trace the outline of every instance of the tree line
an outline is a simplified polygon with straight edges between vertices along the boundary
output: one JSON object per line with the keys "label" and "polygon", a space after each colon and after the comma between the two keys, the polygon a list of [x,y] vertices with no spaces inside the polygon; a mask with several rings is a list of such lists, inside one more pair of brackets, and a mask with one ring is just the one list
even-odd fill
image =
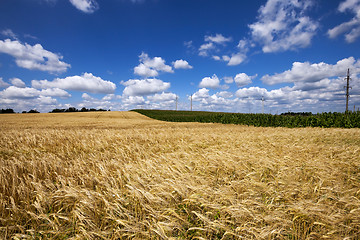
{"label": "tree line", "polygon": [[[110,111],[110,108],[109,110],[103,109],[102,108],[98,109],[92,108],[88,109],[84,107],[79,110],[74,107],[70,107],[67,109],[60,109],[56,108],[49,112],[51,113],[55,113],[70,112],[86,112],[103,111]],[[0,111],[0,114],[7,114],[16,113],[13,109],[9,108],[5,109],[1,109]],[[32,109],[28,111],[22,111],[22,113],[41,113],[35,109]]]}
{"label": "tree line", "polygon": [[81,110],[74,108],[76,107],[70,107],[67,109],[57,109],[57,108],[52,110],[50,113],[54,113],[71,112],[87,112],[104,111],[110,111],[110,108],[109,110],[103,109],[102,108],[98,109],[92,108],[88,109],[84,107],[80,109]]}

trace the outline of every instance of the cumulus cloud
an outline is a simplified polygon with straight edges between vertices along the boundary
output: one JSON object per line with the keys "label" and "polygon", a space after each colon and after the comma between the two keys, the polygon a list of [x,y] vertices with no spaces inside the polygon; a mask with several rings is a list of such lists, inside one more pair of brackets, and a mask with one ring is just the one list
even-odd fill
{"label": "cumulus cloud", "polygon": [[64,90],[59,88],[49,88],[47,89],[42,89],[40,93],[40,95],[51,97],[70,98],[71,96],[71,94],[70,94]]}
{"label": "cumulus cloud", "polygon": [[238,54],[234,54],[230,57],[232,58],[225,59],[223,60],[227,61],[229,66],[235,66],[240,64],[246,59],[246,55],[242,53],[236,53]]}
{"label": "cumulus cloud", "polygon": [[173,62],[173,65],[175,69],[192,69],[193,67],[185,60],[179,59],[181,60],[175,60],[177,61]]}
{"label": "cumulus cloud", "polygon": [[147,99],[151,101],[158,102],[162,102],[169,101],[174,102],[174,100],[176,100],[177,95],[173,93],[167,93],[163,92],[160,94],[157,93],[151,96],[148,96]]}
{"label": "cumulus cloud", "polygon": [[339,61],[334,65],[328,64],[323,62],[311,64],[310,62],[294,62],[292,67],[293,68],[282,73],[273,75],[272,76],[268,75],[262,76],[261,80],[266,84],[272,85],[281,83],[302,82],[316,82],[327,78],[345,76],[348,68],[352,69],[353,73],[360,73],[360,60],[356,61],[353,57],[349,57]]}
{"label": "cumulus cloud", "polygon": [[85,13],[92,13],[99,9],[98,3],[94,0],[69,0],[71,4],[77,8],[79,10]]}
{"label": "cumulus cloud", "polygon": [[344,33],[347,32],[345,35],[345,40],[349,43],[351,43],[355,41],[360,35],[360,0],[347,0],[342,2],[341,2],[338,7],[338,11],[343,13],[347,12],[351,12],[355,15],[352,19],[346,22],[340,24],[333,28],[328,30],[328,36],[331,38],[335,38]]}
{"label": "cumulus cloud", "polygon": [[216,93],[217,96],[225,98],[232,98],[234,96],[233,93],[226,91],[223,91]]}
{"label": "cumulus cloud", "polygon": [[217,61],[221,61],[228,62],[227,66],[235,66],[240,64],[245,61],[247,57],[246,54],[239,52],[231,55],[231,57],[227,55],[223,55],[222,57],[215,55],[212,56],[213,59]]}
{"label": "cumulus cloud", "polygon": [[80,76],[72,76],[61,79],[62,78],[57,78],[53,81],[43,80],[33,80],[31,83],[34,88],[58,88],[68,90],[80,91],[94,93],[102,93],[106,94],[115,92],[116,85],[110,81],[107,81],[95,76],[91,73],[85,73]]}
{"label": "cumulus cloud", "polygon": [[209,93],[209,89],[203,88],[200,89],[192,95],[193,100],[196,101],[200,101],[201,99],[208,98],[210,96]]}
{"label": "cumulus cloud", "polygon": [[[232,95],[231,93],[224,91],[211,95],[209,93],[209,89],[203,88],[202,88],[193,94],[193,98],[192,98],[194,102],[198,102],[200,104],[199,108],[203,110],[220,111],[229,110],[233,109],[234,106],[238,100],[236,99],[231,99]],[[195,109],[198,106],[194,106]]]}
{"label": "cumulus cloud", "polygon": [[25,87],[26,88],[21,88],[14,86],[10,86],[1,92],[1,96],[2,98],[13,99],[23,99],[34,98],[40,96],[40,91],[37,90],[37,89]]}
{"label": "cumulus cloud", "polygon": [[121,96],[113,94],[109,94],[105,95],[102,99],[104,101],[109,101],[117,99],[121,99]]}
{"label": "cumulus cloud", "polygon": [[125,82],[121,82],[121,84],[125,86],[125,89],[123,91],[123,95],[128,96],[144,96],[164,91],[170,88],[170,83],[157,79],[146,79],[142,80],[136,79],[131,79]]}
{"label": "cumulus cloud", "polygon": [[71,65],[60,60],[64,57],[60,55],[51,52],[47,50],[43,49],[42,45],[38,44],[32,46],[27,43],[23,44],[16,40],[5,39],[7,40],[0,40],[0,53],[4,53],[13,56],[15,59],[16,64],[20,67],[25,68],[31,70],[37,70],[44,71],[52,73],[61,73],[66,71]]}
{"label": "cumulus cloud", "polygon": [[259,9],[258,21],[249,25],[251,31],[252,39],[262,45],[262,49],[264,53],[292,50],[309,46],[313,37],[318,29],[318,23],[309,18],[305,13],[313,5],[311,0],[298,1],[278,0],[268,0],[266,4]]}
{"label": "cumulus cloud", "polygon": [[235,76],[234,80],[238,87],[242,87],[252,83],[252,79],[256,77],[257,76],[248,76],[248,75],[244,73],[240,73]]}
{"label": "cumulus cloud", "polygon": [[[339,76],[334,78],[325,78],[317,80],[312,79],[311,81],[295,81],[292,87],[288,86],[277,89],[269,90],[258,87],[240,88],[235,94],[240,100],[248,103],[252,103],[254,107],[261,105],[261,100],[263,96],[265,99],[265,105],[269,108],[276,109],[283,112],[288,110],[297,111],[310,111],[314,112],[329,111],[344,111],[345,103],[345,91],[343,88],[345,82],[343,77]],[[356,90],[360,88],[360,82],[356,72],[359,72],[359,68],[358,70],[354,70],[352,85],[354,90],[352,90],[350,94],[352,103],[356,105],[360,103],[360,91]]]}
{"label": "cumulus cloud", "polygon": [[214,36],[205,36],[204,41],[205,39],[205,43],[200,46],[199,51],[199,55],[202,56],[208,56],[212,50],[216,50],[217,46],[215,45],[224,45],[228,42],[232,41],[232,38],[229,37],[229,38],[224,37],[222,34],[217,34]]}
{"label": "cumulus cloud", "polygon": [[258,87],[251,87],[247,88],[243,88],[236,91],[236,96],[240,98],[259,98],[259,99],[263,96],[268,96],[268,92],[267,89]]}
{"label": "cumulus cloud", "polygon": [[82,98],[85,100],[87,100],[90,101],[95,99],[88,94],[87,93],[83,93],[82,96]]}
{"label": "cumulus cloud", "polygon": [[17,78],[14,78],[10,79],[11,84],[15,86],[16,87],[22,88],[26,87],[26,85],[21,79]]}
{"label": "cumulus cloud", "polygon": [[71,95],[65,91],[61,89],[55,88],[39,90],[34,88],[24,87],[11,86],[0,92],[0,94],[1,98],[8,99],[30,99],[42,97],[56,97],[67,98],[71,97]]}
{"label": "cumulus cloud", "polygon": [[139,75],[143,77],[155,77],[159,75],[159,72],[165,72],[172,73],[174,72],[171,66],[165,64],[165,59],[164,61],[161,57],[157,57],[151,58],[147,54],[143,52],[139,57],[140,64],[134,68],[134,74]]}
{"label": "cumulus cloud", "polygon": [[223,77],[223,79],[226,84],[230,84],[234,82],[234,81],[233,77],[225,76],[227,77]]}
{"label": "cumulus cloud", "polygon": [[144,98],[145,97],[139,96],[125,96],[127,97],[123,99],[122,102],[125,106],[139,106],[143,105],[147,103]]}
{"label": "cumulus cloud", "polygon": [[3,79],[4,78],[0,77],[0,88],[5,88],[9,86],[11,85],[7,83],[8,82],[3,81]]}
{"label": "cumulus cloud", "polygon": [[[0,98],[0,104],[6,108],[11,108],[18,112],[25,110],[27,111],[31,109],[37,109],[38,111],[45,112],[52,111],[50,110],[59,107],[55,104],[57,104],[57,100],[53,98],[44,96],[37,96],[39,97],[31,98],[22,98],[24,99],[18,98],[11,99],[7,98]],[[1,97],[1,93],[0,91],[0,95]]]}
{"label": "cumulus cloud", "polygon": [[202,79],[199,85],[200,88],[208,88],[215,89],[220,88],[220,81],[218,77],[217,77],[215,73],[212,77],[206,77]]}

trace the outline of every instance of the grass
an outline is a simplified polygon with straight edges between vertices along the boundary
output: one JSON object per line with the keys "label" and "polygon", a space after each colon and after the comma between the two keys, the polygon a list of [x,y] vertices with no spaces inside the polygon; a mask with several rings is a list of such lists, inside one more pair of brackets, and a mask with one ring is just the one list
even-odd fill
{"label": "grass", "polygon": [[134,112],[34,114],[0,115],[0,239],[15,239],[360,239],[360,129],[282,128],[267,128],[205,123],[171,123],[152,120]]}

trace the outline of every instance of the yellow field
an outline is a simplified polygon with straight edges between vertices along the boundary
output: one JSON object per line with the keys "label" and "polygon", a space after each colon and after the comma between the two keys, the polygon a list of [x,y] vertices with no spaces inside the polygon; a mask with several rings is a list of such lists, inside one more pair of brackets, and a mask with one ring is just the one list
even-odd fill
{"label": "yellow field", "polygon": [[360,129],[312,129],[260,128],[231,125],[191,123],[168,123],[152,120],[133,112],[95,112],[87,113],[31,114],[0,115],[0,239],[69,239],[292,239],[360,239]]}

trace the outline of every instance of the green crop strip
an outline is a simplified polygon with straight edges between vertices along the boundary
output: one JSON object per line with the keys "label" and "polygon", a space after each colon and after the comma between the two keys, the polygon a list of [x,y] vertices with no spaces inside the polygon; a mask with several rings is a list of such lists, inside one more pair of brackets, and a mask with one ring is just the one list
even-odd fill
{"label": "green crop strip", "polygon": [[360,112],[336,113],[327,113],[311,114],[307,113],[299,114],[285,114],[281,115],[261,114],[226,113],[220,112],[183,111],[159,110],[151,110],[137,109],[132,111],[134,111],[154,119],[172,122],[194,122],[211,123],[234,124],[262,127],[286,127],[290,128],[301,127],[311,127],[334,128],[360,128]]}

